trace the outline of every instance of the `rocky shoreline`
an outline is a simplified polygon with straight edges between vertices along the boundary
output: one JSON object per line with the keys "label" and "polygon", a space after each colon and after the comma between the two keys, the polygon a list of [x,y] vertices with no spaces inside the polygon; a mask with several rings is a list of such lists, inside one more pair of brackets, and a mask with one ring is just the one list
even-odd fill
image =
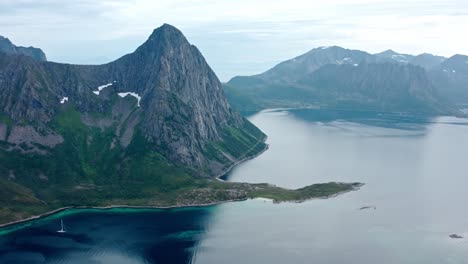
{"label": "rocky shoreline", "polygon": [[244,201],[249,199],[234,199],[232,200],[215,202],[211,203],[197,204],[189,204],[169,206],[138,206],[120,205],[98,206],[72,206],[62,207],[39,215],[3,224],[0,224],[0,228],[4,228],[9,227],[14,225],[36,220],[50,216],[58,213],[64,211],[72,209],[91,209],[104,210],[120,208],[143,209],[171,209],[193,207],[200,207],[211,206],[220,204],[230,202]]}
{"label": "rocky shoreline", "polygon": [[[226,180],[222,178],[224,177],[229,173],[238,165],[242,163],[255,158],[259,156],[269,149],[269,145],[267,144],[266,143],[264,149],[259,152],[255,154],[244,158],[234,163],[226,169],[221,173],[215,177],[217,180],[225,182]],[[264,143],[265,143],[267,138],[266,136],[265,139],[261,142]]]}

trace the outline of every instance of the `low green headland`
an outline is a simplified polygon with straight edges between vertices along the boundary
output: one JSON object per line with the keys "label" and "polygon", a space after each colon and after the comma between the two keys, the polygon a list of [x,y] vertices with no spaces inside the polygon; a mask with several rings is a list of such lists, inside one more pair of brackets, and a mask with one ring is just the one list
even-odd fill
{"label": "low green headland", "polygon": [[[277,203],[282,202],[299,202],[316,198],[329,198],[345,192],[356,190],[363,185],[359,183],[338,183],[334,182],[310,185],[299,189],[287,189],[268,184],[257,184],[224,182],[216,180],[200,179],[194,179],[190,184],[165,190],[159,190],[154,187],[148,186],[140,191],[135,190],[134,195],[123,195],[126,190],[110,189],[98,186],[85,186],[78,188],[63,190],[63,197],[47,202],[37,198],[31,191],[18,186],[11,182],[2,180],[1,184],[7,187],[8,192],[1,192],[0,225],[4,225],[42,215],[52,212],[61,208],[108,207],[128,206],[133,207],[152,207],[159,208],[209,205],[232,201],[239,201],[256,198],[268,198]],[[127,186],[127,189],[133,187]]]}

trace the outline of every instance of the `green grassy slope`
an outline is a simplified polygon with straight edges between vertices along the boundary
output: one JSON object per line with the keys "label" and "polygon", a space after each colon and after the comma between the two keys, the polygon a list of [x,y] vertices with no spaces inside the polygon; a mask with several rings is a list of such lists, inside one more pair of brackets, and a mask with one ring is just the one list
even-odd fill
{"label": "green grassy slope", "polygon": [[[116,203],[134,204],[174,205],[178,203],[180,195],[196,188],[207,188],[212,180],[193,177],[191,169],[169,161],[151,144],[142,135],[137,129],[129,146],[123,149],[118,142],[113,142],[116,131],[116,125],[103,129],[82,124],[79,112],[71,106],[64,106],[50,127],[63,136],[65,142],[52,149],[41,146],[40,148],[48,152],[48,155],[26,154],[16,151],[7,151],[9,144],[3,141],[0,150],[0,208],[0,222],[15,220],[60,207],[81,205],[100,206]],[[238,160],[257,153],[265,147],[264,141],[265,135],[249,122],[245,122],[245,129],[226,128],[223,134],[224,141],[207,144],[206,153],[212,152],[213,157],[228,165],[232,163],[221,154],[221,150]],[[9,121],[8,126],[12,125]]]}

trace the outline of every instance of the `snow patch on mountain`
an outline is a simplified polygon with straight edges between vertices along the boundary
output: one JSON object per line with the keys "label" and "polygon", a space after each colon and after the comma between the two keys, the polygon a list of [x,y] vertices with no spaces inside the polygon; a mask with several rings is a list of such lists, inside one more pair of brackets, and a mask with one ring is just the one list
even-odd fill
{"label": "snow patch on mountain", "polygon": [[141,98],[137,93],[131,92],[121,92],[123,93],[118,93],[119,96],[123,98],[129,95],[134,97],[138,100],[137,105],[139,108],[140,106],[140,102]]}
{"label": "snow patch on mountain", "polygon": [[392,55],[391,57],[392,59],[402,63],[407,63],[409,62],[406,56],[404,55],[398,54],[396,55]]}
{"label": "snow patch on mountain", "polygon": [[[113,85],[113,83],[109,83],[104,85],[98,86],[96,91],[93,91],[94,94],[99,95],[101,91],[105,88]],[[114,83],[116,82],[115,80]]]}
{"label": "snow patch on mountain", "polygon": [[349,57],[347,57],[341,60],[336,60],[336,63],[341,65],[342,64],[352,63],[352,59]]}

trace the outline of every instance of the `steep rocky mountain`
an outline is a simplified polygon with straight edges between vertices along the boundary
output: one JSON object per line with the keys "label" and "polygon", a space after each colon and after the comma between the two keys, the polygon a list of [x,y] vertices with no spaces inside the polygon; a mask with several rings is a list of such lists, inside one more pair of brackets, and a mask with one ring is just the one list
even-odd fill
{"label": "steep rocky mountain", "polygon": [[14,193],[28,206],[37,202],[61,204],[87,204],[104,199],[168,198],[164,193],[203,183],[192,176],[213,177],[223,173],[239,161],[257,154],[266,148],[263,133],[232,109],[226,99],[220,82],[197,48],[189,43],[179,30],[169,25],[164,25],[154,31],[145,43],[134,52],[108,64],[92,66],[74,65],[40,61],[24,55],[0,52],[0,161],[0,181],[9,181],[5,188],[0,187],[0,197]]}
{"label": "steep rocky mountain", "polygon": [[454,55],[433,68],[429,72],[432,80],[437,88],[439,92],[457,104],[464,105],[468,105],[468,56],[462,55]]}
{"label": "steep rocky mountain", "polygon": [[15,46],[9,39],[2,36],[0,36],[0,52],[2,52],[10,54],[21,54],[32,57],[36,60],[41,61],[47,61],[46,55],[44,53],[41,49],[32,47],[25,47]]}
{"label": "steep rocky mountain", "polygon": [[224,88],[232,105],[244,111],[254,111],[271,107],[299,107],[304,106],[327,107],[345,109],[385,111],[408,112],[417,114],[434,115],[454,112],[445,100],[439,96],[424,69],[411,63],[417,58],[416,62],[420,62],[421,58],[395,52],[390,50],[374,55],[365,52],[345,49],[338,47],[313,49],[309,52],[294,59],[281,63],[262,74],[246,77],[235,77],[228,82]]}

